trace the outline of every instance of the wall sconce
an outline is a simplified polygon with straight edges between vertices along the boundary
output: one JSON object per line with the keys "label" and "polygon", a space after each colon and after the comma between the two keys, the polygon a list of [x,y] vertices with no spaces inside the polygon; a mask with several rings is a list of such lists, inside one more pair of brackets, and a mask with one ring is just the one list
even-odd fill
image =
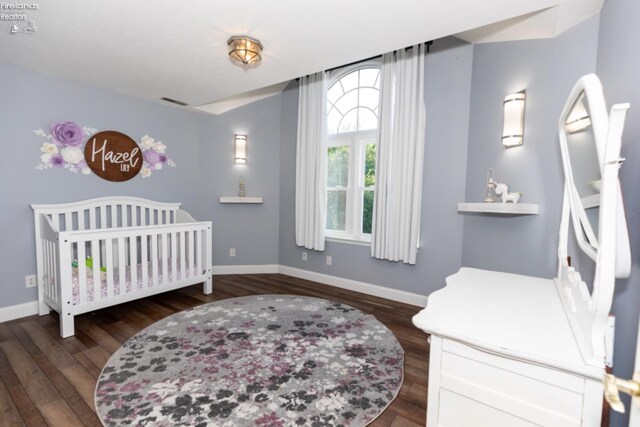
{"label": "wall sconce", "polygon": [[235,142],[235,164],[247,164],[247,135],[236,134],[234,138]]}
{"label": "wall sconce", "polygon": [[584,130],[589,127],[591,123],[589,115],[586,110],[583,100],[583,96],[581,96],[576,102],[573,107],[567,118],[565,125],[566,131],[571,134],[579,132]]}
{"label": "wall sconce", "polygon": [[504,122],[502,142],[505,147],[523,145],[524,110],[525,104],[525,91],[517,92],[506,96],[504,102]]}

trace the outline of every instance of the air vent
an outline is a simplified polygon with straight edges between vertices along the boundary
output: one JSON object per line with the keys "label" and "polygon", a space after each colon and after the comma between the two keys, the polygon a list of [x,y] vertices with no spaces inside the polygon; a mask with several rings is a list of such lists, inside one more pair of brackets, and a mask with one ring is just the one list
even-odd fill
{"label": "air vent", "polygon": [[175,104],[182,106],[188,106],[188,104],[184,102],[180,101],[165,97],[162,97],[161,100]]}

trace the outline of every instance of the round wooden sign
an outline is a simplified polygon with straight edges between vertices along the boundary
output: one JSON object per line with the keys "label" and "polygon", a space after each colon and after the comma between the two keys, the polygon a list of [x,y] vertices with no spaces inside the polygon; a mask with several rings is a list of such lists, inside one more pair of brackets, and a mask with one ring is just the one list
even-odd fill
{"label": "round wooden sign", "polygon": [[115,131],[103,131],[95,134],[89,138],[85,146],[84,154],[86,163],[95,174],[106,180],[117,182],[121,182],[126,181],[136,176],[142,168],[143,160],[143,156],[139,146],[135,141],[125,134]]}

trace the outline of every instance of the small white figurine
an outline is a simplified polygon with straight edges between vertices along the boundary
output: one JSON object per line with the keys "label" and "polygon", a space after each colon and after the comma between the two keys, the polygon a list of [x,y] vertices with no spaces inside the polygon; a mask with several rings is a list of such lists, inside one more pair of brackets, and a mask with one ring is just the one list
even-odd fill
{"label": "small white figurine", "polygon": [[495,188],[495,192],[497,195],[501,195],[502,203],[506,203],[510,202],[514,203],[518,203],[522,193],[517,192],[511,193],[509,191],[509,185],[502,183],[498,183]]}

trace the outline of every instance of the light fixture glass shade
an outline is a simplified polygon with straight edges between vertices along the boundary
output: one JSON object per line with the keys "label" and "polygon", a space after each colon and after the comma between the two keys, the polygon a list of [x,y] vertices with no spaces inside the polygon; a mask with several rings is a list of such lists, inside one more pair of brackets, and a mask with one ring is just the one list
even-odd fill
{"label": "light fixture glass shade", "polygon": [[523,141],[524,114],[525,100],[525,91],[512,94],[506,96],[504,102],[504,124],[502,136],[502,141],[504,146],[507,147],[522,145]]}
{"label": "light fixture glass shade", "polygon": [[576,102],[573,107],[567,118],[566,123],[566,131],[572,134],[579,132],[586,129],[591,125],[591,121],[583,102],[583,97],[580,97]]}
{"label": "light fixture glass shade", "polygon": [[247,164],[247,135],[236,134],[234,140],[235,138],[235,164]]}
{"label": "light fixture glass shade", "polygon": [[228,52],[229,56],[233,61],[244,64],[256,64],[260,62],[262,58],[262,53],[263,47],[260,41],[247,36],[233,36],[227,41],[228,47]]}

